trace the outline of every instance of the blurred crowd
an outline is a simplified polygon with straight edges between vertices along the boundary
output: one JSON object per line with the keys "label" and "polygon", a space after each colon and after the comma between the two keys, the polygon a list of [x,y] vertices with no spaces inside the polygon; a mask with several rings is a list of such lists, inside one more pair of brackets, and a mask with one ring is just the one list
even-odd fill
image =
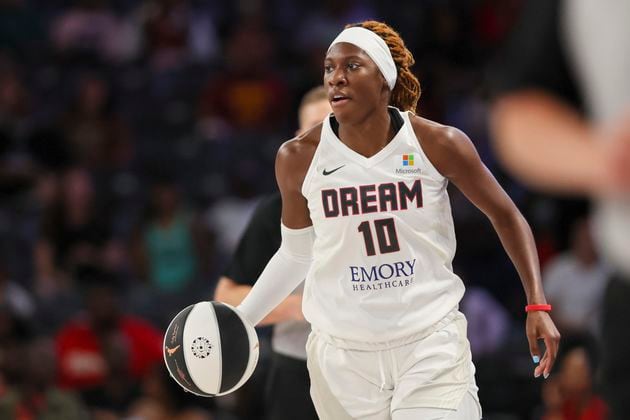
{"label": "blurred crowd", "polygon": [[[266,361],[264,348],[258,372],[241,393],[217,399],[196,398],[181,392],[162,366],[161,336],[171,318],[186,305],[209,298],[260,196],[275,190],[273,164],[277,147],[297,129],[296,108],[301,94],[322,81],[322,59],[329,43],[345,24],[374,17],[395,26],[416,56],[416,72],[423,87],[418,114],[462,129],[471,137],[484,161],[524,213],[534,231],[544,272],[544,285],[562,334],[572,338],[550,379],[534,379],[523,326],[525,297],[517,276],[485,217],[454,189],[451,194],[459,245],[454,267],[469,288],[461,307],[469,318],[469,330],[485,419],[575,419],[567,413],[585,406],[606,412],[597,395],[597,317],[608,271],[594,250],[589,232],[589,209],[585,203],[532,193],[508,177],[497,164],[489,143],[486,67],[506,37],[519,12],[523,0],[402,0],[398,2],[338,0],[315,2],[280,0],[197,1],[193,0],[0,0],[0,419],[259,419]],[[269,331],[261,330],[264,343]]]}

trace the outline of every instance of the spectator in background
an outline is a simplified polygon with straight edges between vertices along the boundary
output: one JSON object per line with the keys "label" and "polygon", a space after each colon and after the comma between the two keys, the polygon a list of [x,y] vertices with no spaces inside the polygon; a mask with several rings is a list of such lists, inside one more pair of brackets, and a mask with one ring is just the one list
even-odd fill
{"label": "spectator in background", "polygon": [[483,52],[487,52],[488,47],[493,47],[505,39],[506,35],[513,26],[515,20],[518,15],[519,7],[522,0],[481,0],[478,4],[472,11],[472,18],[473,30],[475,35],[474,39]]}
{"label": "spectator in background", "polygon": [[7,263],[0,258],[0,305],[5,306],[18,317],[27,321],[31,321],[35,312],[35,303],[30,293],[16,282],[12,281],[7,270]]}
{"label": "spectator in background", "polygon": [[71,285],[71,276],[77,266],[85,264],[99,265],[105,262],[106,248],[118,246],[113,240],[108,218],[98,206],[92,181],[90,176],[84,168],[76,167],[66,171],[62,178],[62,184],[55,204],[43,218],[42,234],[36,246],[35,252],[37,276],[37,292],[43,296],[50,296]]}
{"label": "spectator in background", "polygon": [[202,234],[195,214],[183,206],[180,193],[173,181],[159,181],[152,187],[150,208],[145,223],[134,244],[135,266],[139,277],[147,280],[153,288],[161,292],[170,293],[182,292],[197,276],[201,256],[205,254],[202,244]]}
{"label": "spectator in background", "polygon": [[128,361],[115,360],[116,367],[127,366],[124,374],[137,383],[157,364],[162,363],[162,334],[144,320],[126,314],[120,306],[120,297],[117,292],[117,279],[109,273],[97,267],[84,267],[79,279],[84,289],[85,313],[75,317],[62,326],[55,339],[58,358],[58,383],[64,388],[82,391],[105,385],[108,373],[108,366],[105,352],[114,341],[118,346],[114,357],[121,357],[120,349],[127,349]]}
{"label": "spectator in background", "polygon": [[128,341],[120,331],[103,336],[101,342],[103,359],[105,363],[105,377],[103,384],[86,390],[82,392],[82,398],[90,410],[92,418],[96,420],[100,419],[119,418],[123,416],[140,394],[140,383],[129,375],[130,350]]}
{"label": "spectator in background", "polygon": [[137,28],[130,22],[124,20],[115,15],[105,0],[77,0],[73,6],[63,11],[52,24],[50,36],[55,50],[65,57],[100,62],[119,62],[131,59],[138,53],[139,39]]}
{"label": "spectator in background", "polygon": [[0,303],[0,419],[26,419],[35,418],[45,420],[82,420],[86,416],[81,404],[75,396],[56,387],[54,383],[55,377],[55,368],[54,349],[50,340],[44,337],[35,337],[32,324],[9,305]]}
{"label": "spectator in background", "polygon": [[[32,337],[32,326],[21,317],[8,305],[2,304],[0,307],[0,348],[4,354],[9,348],[13,348],[28,340]],[[0,359],[0,385],[3,383],[11,383],[16,381],[16,375],[19,375],[19,364],[10,363],[10,359],[4,357]]]}
{"label": "spectator in background", "polygon": [[589,335],[578,334],[566,336],[559,354],[557,371],[542,384],[541,390],[542,404],[536,408],[532,420],[606,420],[608,415],[608,408],[595,389],[595,379],[597,375],[596,366],[596,344]]}
{"label": "spectator in background", "polygon": [[487,356],[491,356],[500,350],[508,337],[512,324],[510,316],[506,309],[484,288],[477,286],[467,286],[464,296],[461,303],[462,312],[466,315],[468,322],[468,338],[470,342],[473,359],[477,359]]}
{"label": "spectator in background", "polygon": [[597,337],[600,332],[602,302],[607,283],[611,273],[609,268],[600,258],[595,248],[590,230],[591,226],[587,218],[582,218],[575,221],[572,230],[569,251],[556,257],[550,261],[543,274],[543,284],[547,298],[554,307],[555,320],[561,333],[587,333]]}
{"label": "spectator in background", "polygon": [[541,387],[541,395],[542,403],[535,411],[533,419],[548,420],[565,420],[562,411],[563,401],[560,389],[559,381],[556,376],[552,376],[543,383]]}
{"label": "spectator in background", "polygon": [[274,41],[260,20],[252,19],[240,22],[232,26],[233,31],[226,42],[226,68],[221,72],[212,76],[207,82],[199,98],[199,116],[202,129],[208,137],[221,137],[236,131],[236,133],[255,133],[258,137],[262,133],[280,129],[286,122],[288,99],[287,86],[278,72],[278,68],[273,65],[275,61]]}
{"label": "spectator in background", "polygon": [[563,348],[558,361],[559,365],[557,376],[559,391],[562,402],[561,404],[562,420],[607,420],[608,410],[605,403],[594,390],[594,381],[596,369],[594,343],[585,338],[575,336],[565,339]]}
{"label": "spectator in background", "polygon": [[30,105],[29,92],[19,76],[17,66],[12,62],[0,56],[0,157],[4,157],[9,152],[13,152],[18,147],[26,132],[29,124],[30,110]]}
{"label": "spectator in background", "polygon": [[630,3],[621,1],[587,2],[533,0],[525,3],[521,18],[503,53],[499,57],[490,76],[496,98],[492,108],[492,123],[497,151],[505,166],[518,178],[531,186],[549,191],[586,195],[596,203],[593,224],[598,248],[614,270],[605,294],[602,332],[604,393],[610,406],[612,419],[626,419],[630,410],[630,313],[627,309],[630,301],[630,259],[628,253],[630,242],[630,93],[630,64],[627,40],[630,36]]}
{"label": "spectator in background", "polygon": [[54,347],[48,338],[38,338],[36,339],[17,339],[11,344],[2,346],[3,364],[14,372],[8,387],[0,392],[0,418],[5,419],[72,420],[84,420],[87,415],[85,408],[78,398],[73,394],[58,388],[54,385],[55,371]]}
{"label": "spectator in background", "polygon": [[185,64],[188,58],[189,6],[185,0],[164,0],[147,2],[145,6],[147,10],[147,19],[144,30],[152,68],[159,70],[164,70],[172,68],[177,68]]}
{"label": "spectator in background", "polygon": [[196,8],[187,0],[154,0],[145,2],[143,7],[146,18],[144,25],[144,30],[151,68],[156,71],[165,71],[178,69],[195,61],[206,61],[214,57],[218,52],[218,41],[216,37],[216,31],[210,15]]}
{"label": "spectator in background", "polygon": [[131,251],[133,274],[138,281],[134,284],[129,296],[134,312],[149,319],[157,325],[165,328],[178,311],[202,294],[206,293],[204,279],[213,258],[206,232],[196,211],[184,204],[180,189],[172,180],[162,179],[156,181],[152,187],[149,202],[142,222],[137,226],[131,241]]}
{"label": "spectator in background", "polygon": [[63,118],[62,126],[68,150],[72,151],[74,162],[93,170],[98,169],[120,168],[130,163],[134,151],[130,131],[114,108],[111,87],[105,78],[94,74],[83,74],[77,83],[74,101]]}
{"label": "spectator in background", "polygon": [[162,366],[155,366],[142,382],[142,396],[133,403],[128,413],[128,417],[150,420],[168,420],[172,419],[183,420],[210,420],[214,418],[209,414],[214,412],[215,399],[201,398],[186,392],[170,377],[166,369]]}

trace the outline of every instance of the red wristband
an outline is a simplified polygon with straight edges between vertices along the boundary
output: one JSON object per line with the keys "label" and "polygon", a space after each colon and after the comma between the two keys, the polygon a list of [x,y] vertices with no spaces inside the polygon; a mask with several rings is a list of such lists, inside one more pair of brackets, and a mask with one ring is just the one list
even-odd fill
{"label": "red wristband", "polygon": [[525,310],[526,312],[537,311],[544,311],[548,312],[552,310],[552,306],[549,304],[530,304],[525,306]]}

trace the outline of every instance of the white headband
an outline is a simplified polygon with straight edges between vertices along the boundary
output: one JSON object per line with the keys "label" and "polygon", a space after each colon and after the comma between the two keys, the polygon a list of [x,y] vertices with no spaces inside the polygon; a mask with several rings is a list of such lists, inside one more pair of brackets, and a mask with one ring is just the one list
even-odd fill
{"label": "white headband", "polygon": [[389,48],[382,38],[370,30],[360,27],[352,27],[344,30],[336,37],[330,45],[328,51],[334,45],[338,43],[344,42],[352,44],[362,49],[375,63],[387,82],[392,91],[396,83],[397,75],[397,70]]}

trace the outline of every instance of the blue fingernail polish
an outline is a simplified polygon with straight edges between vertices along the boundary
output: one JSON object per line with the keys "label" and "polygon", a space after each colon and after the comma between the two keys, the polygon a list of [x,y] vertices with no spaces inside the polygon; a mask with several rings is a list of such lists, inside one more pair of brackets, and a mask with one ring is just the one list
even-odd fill
{"label": "blue fingernail polish", "polygon": [[535,355],[533,357],[532,355],[533,362],[536,364],[538,364],[540,360],[539,356]]}

